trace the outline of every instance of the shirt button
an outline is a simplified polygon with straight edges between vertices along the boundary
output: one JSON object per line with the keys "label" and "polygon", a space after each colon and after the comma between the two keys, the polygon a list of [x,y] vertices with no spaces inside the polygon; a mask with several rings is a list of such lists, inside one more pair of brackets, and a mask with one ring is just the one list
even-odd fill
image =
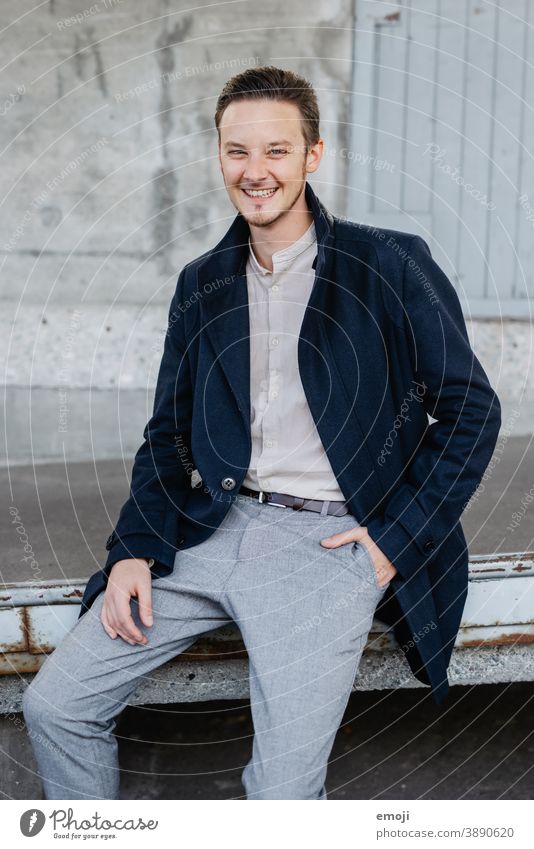
{"label": "shirt button", "polygon": [[278,291],[278,287],[279,288],[277,284],[273,284],[271,288],[273,292],[274,291]]}
{"label": "shirt button", "polygon": [[267,447],[272,447],[273,445],[273,441],[271,440],[267,440],[266,443]]}
{"label": "shirt button", "polygon": [[278,397],[278,393],[276,390],[272,392],[271,397],[274,399]]}
{"label": "shirt button", "polygon": [[271,341],[271,345],[274,346],[278,345],[279,340],[278,339],[277,337],[273,337]]}

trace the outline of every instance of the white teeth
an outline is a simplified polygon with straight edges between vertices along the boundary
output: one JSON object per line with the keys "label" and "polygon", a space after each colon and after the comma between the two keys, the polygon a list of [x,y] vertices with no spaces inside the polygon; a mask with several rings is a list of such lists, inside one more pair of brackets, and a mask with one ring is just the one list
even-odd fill
{"label": "white teeth", "polygon": [[263,190],[244,190],[246,194],[252,197],[267,197],[272,195],[277,190],[276,186],[275,188]]}

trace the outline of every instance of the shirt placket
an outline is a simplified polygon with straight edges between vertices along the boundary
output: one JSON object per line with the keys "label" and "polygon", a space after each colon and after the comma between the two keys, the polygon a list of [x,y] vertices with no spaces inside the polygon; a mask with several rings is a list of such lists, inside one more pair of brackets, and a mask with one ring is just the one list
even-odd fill
{"label": "shirt placket", "polygon": [[283,337],[283,304],[280,298],[280,268],[274,260],[270,284],[268,288],[267,309],[268,343],[268,391],[266,408],[262,420],[262,449],[258,464],[258,479],[262,488],[269,492],[271,486],[270,476],[276,474],[276,462],[278,451],[281,421],[280,399],[280,378],[282,367]]}

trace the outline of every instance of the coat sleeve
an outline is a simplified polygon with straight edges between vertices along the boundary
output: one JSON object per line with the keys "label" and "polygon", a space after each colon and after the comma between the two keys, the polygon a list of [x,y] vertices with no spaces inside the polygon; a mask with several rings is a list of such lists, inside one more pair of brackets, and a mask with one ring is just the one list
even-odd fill
{"label": "coat sleeve", "polygon": [[370,536],[396,567],[401,577],[407,579],[431,558],[459,520],[464,508],[477,487],[491,458],[498,436],[501,420],[500,403],[471,347],[459,299],[452,284],[433,258],[426,241],[415,235],[409,244],[404,261],[402,294],[403,322],[417,380],[424,383],[423,404],[427,413],[437,421],[429,424],[416,452],[405,470],[403,480],[388,502],[384,512],[368,522],[367,529]]}
{"label": "coat sleeve", "polygon": [[192,392],[184,327],[183,294],[185,268],[179,276],[175,292],[170,305],[163,352],[157,379],[152,415],[144,430],[144,441],[135,455],[129,496],[122,508],[115,528],[105,545],[109,552],[104,570],[107,575],[115,562],[122,559],[138,557],[154,558],[156,562],[152,572],[162,577],[173,570],[178,532],[179,515],[191,486],[184,455],[188,453],[190,442],[192,403]]}

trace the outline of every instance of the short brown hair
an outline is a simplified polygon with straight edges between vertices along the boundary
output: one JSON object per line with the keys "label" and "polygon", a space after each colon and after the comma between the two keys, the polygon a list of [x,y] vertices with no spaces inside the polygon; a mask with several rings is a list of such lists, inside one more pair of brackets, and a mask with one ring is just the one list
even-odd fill
{"label": "short brown hair", "polygon": [[283,100],[295,103],[301,112],[303,135],[308,148],[317,143],[320,137],[319,128],[319,109],[316,95],[311,83],[302,76],[294,72],[272,66],[260,66],[254,68],[250,68],[234,76],[227,81],[218,99],[215,114],[215,123],[220,140],[220,120],[225,109],[233,101],[249,99],[258,99]]}

